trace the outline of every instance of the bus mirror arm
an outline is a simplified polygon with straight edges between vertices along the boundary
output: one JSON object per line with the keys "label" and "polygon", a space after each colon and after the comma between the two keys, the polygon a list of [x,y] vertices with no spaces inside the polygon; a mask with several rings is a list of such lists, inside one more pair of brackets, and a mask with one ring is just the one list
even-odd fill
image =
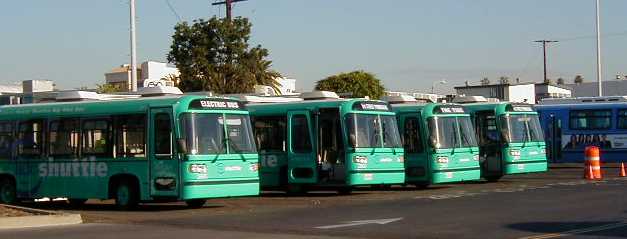
{"label": "bus mirror arm", "polygon": [[176,140],[177,144],[177,150],[179,154],[187,154],[188,152],[186,140],[182,138],[179,138]]}

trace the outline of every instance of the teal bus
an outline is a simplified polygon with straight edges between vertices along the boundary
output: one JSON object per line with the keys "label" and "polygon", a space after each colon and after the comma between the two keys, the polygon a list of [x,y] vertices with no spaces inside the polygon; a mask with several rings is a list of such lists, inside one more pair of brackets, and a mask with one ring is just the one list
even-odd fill
{"label": "teal bus", "polygon": [[259,195],[258,159],[248,112],[242,103],[234,99],[184,95],[132,98],[131,99],[97,100],[32,104],[0,107],[0,203],[9,203],[40,198],[67,198],[71,204],[82,204],[89,199],[114,199],[119,209],[131,209],[140,202],[184,201],[191,207],[202,207],[208,198]]}
{"label": "teal bus", "polygon": [[397,115],[398,122],[404,145],[405,153],[406,184],[424,188],[431,184],[451,183],[480,180],[479,150],[470,116],[461,105],[455,104],[431,103],[419,103],[411,97],[407,96],[397,96],[384,99],[391,103],[393,110]]}
{"label": "teal bus", "polygon": [[546,146],[538,114],[531,105],[506,102],[497,102],[489,103],[476,103],[464,104],[465,108],[470,112],[473,117],[480,149],[482,173],[482,177],[490,181],[498,181],[503,175],[527,173],[542,172],[547,171]]}
{"label": "teal bus", "polygon": [[267,103],[249,102],[248,107],[252,117],[254,132],[260,158],[260,177],[262,189],[278,189],[293,193],[302,193],[308,190],[330,188],[342,194],[350,193],[355,186],[396,185],[404,183],[403,150],[394,113],[386,102],[363,99],[341,99],[333,92],[313,92],[302,96],[302,101],[287,100],[292,102]]}

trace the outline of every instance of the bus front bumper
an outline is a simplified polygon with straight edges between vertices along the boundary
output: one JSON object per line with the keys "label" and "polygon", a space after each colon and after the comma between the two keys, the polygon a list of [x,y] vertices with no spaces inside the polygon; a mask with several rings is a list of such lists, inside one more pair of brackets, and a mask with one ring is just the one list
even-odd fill
{"label": "bus front bumper", "polygon": [[529,161],[511,162],[506,164],[504,169],[504,173],[507,174],[516,174],[529,173],[542,172],[546,172],[548,168],[548,164],[545,160],[543,161]]}
{"label": "bus front bumper", "polygon": [[403,184],[405,180],[405,169],[387,169],[385,170],[356,170],[350,171],[348,175],[347,182],[349,186],[366,185],[397,184],[395,185]]}
{"label": "bus front bumper", "polygon": [[470,169],[461,169],[446,171],[438,171],[434,172],[432,176],[432,180],[431,180],[433,184],[450,183],[468,181],[474,181],[479,180],[481,176],[481,172],[480,168],[474,168]]}
{"label": "bus front bumper", "polygon": [[191,181],[185,182],[182,191],[182,200],[216,198],[246,196],[255,196],[260,194],[260,188],[259,179],[242,179],[240,180],[216,181]]}

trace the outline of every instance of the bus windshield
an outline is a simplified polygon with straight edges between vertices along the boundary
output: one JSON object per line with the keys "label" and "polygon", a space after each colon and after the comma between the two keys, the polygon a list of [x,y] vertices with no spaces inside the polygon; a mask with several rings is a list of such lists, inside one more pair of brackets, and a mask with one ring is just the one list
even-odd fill
{"label": "bus windshield", "polygon": [[507,115],[503,117],[504,132],[506,140],[511,143],[530,142],[537,142],[544,141],[544,138],[540,123],[537,115],[528,115],[520,114],[522,115],[515,114],[517,115]]}
{"label": "bus windshield", "polygon": [[471,121],[469,117],[431,117],[428,122],[431,140],[434,147],[440,149],[470,147],[477,147],[477,143]]}
{"label": "bus windshield", "polygon": [[225,115],[217,113],[203,114],[192,113],[194,114],[185,114],[181,116],[182,133],[187,143],[188,152],[195,155],[218,154],[223,154],[227,153],[227,147],[229,153],[256,153],[256,148],[251,134],[252,130],[248,115],[226,115],[226,128],[224,125],[224,119]]}
{"label": "bus windshield", "polygon": [[347,132],[349,136],[350,145],[355,148],[378,148],[382,147],[387,148],[401,148],[402,146],[395,116],[391,115],[361,114],[350,114],[346,119]]}

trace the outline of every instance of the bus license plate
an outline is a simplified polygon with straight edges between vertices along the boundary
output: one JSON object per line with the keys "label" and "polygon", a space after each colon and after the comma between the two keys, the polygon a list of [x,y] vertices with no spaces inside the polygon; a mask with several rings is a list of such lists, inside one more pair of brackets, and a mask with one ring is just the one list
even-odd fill
{"label": "bus license plate", "polygon": [[450,179],[453,178],[453,172],[447,172],[446,175],[446,177]]}

